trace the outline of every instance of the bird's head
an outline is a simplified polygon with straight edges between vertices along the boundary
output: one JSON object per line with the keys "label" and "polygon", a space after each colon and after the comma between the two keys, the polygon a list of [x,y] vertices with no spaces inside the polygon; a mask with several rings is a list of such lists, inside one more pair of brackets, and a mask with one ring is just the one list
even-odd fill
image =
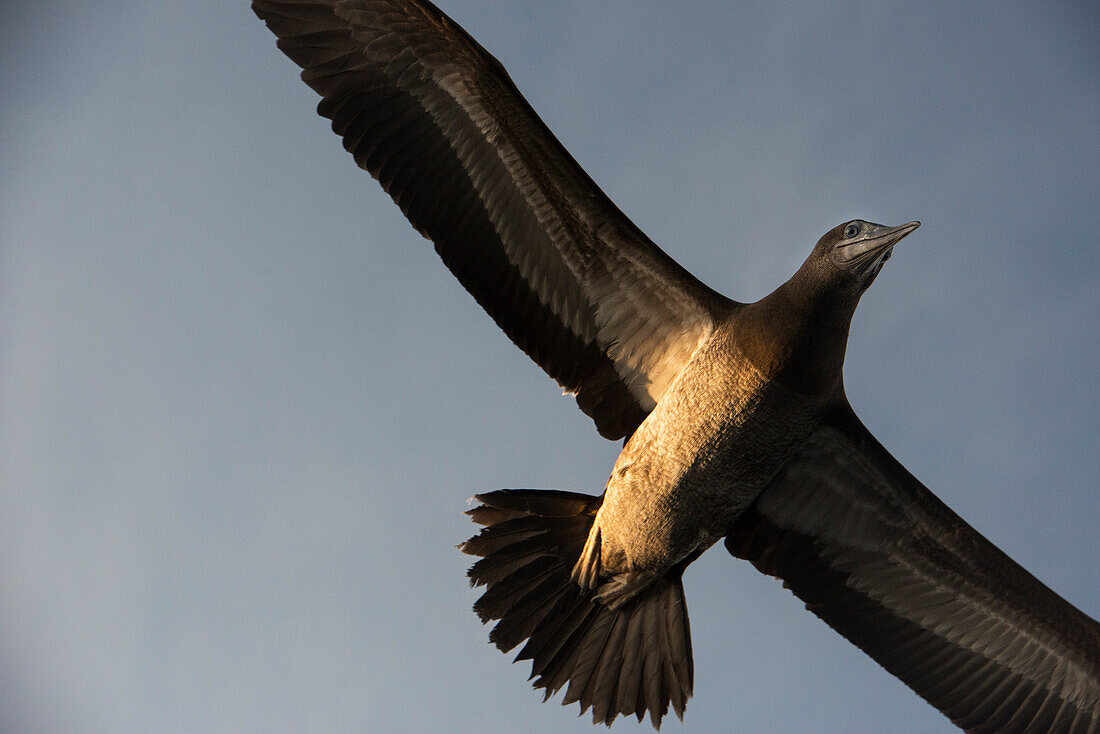
{"label": "bird's head", "polygon": [[920,226],[920,222],[914,221],[891,227],[856,219],[839,225],[828,232],[818,241],[810,258],[819,260],[826,270],[834,269],[844,285],[857,288],[857,293],[862,293],[873,281],[892,252],[893,246]]}

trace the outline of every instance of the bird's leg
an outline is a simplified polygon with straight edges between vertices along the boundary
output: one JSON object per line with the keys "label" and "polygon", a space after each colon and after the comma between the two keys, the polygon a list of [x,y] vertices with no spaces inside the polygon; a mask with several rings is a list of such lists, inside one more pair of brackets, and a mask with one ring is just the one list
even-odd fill
{"label": "bird's leg", "polygon": [[595,590],[599,584],[601,539],[599,516],[597,512],[597,517],[591,528],[580,556],[573,568],[571,576],[572,580],[578,584],[582,590],[589,591]]}

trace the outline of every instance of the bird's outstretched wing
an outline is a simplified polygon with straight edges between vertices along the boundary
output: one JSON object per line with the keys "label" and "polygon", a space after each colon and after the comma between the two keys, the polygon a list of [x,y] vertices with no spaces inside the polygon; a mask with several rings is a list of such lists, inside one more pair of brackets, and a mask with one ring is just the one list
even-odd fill
{"label": "bird's outstretched wing", "polygon": [[810,609],[964,729],[977,732],[1100,732],[1100,626],[1038,581],[952,512],[890,456],[846,405],[836,411],[739,520],[725,540],[731,554],[751,561],[762,572],[779,577]]}
{"label": "bird's outstretched wing", "polygon": [[302,79],[323,97],[319,107],[358,164],[377,178],[418,231],[433,241],[443,261],[511,339],[564,387],[608,439],[630,435],[713,328],[715,317],[732,303],[710,290],[660,250],[613,205],[555,138],[515,88],[502,66],[450,19],[428,2],[413,0],[254,0],[252,7],[278,37],[278,47],[303,68]]}

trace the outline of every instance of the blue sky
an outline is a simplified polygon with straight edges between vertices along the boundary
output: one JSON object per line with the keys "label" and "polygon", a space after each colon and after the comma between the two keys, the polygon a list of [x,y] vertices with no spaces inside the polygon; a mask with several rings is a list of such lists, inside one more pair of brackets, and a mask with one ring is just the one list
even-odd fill
{"label": "blue sky", "polygon": [[[469,560],[453,548],[474,529],[461,513],[472,494],[505,486],[600,491],[617,449],[494,327],[315,114],[316,99],[243,1],[7,4],[0,14],[0,618],[0,731],[96,732],[591,731],[591,724],[529,690],[524,669],[488,646],[463,575]],[[499,2],[452,1],[442,6],[502,61],[538,112],[600,185],[665,250],[715,288],[743,302],[761,297],[790,275],[822,232],[853,216],[888,223],[922,219],[863,300],[853,325],[845,377],[852,405],[887,448],[953,508],[1028,569],[1090,615],[1100,616],[1100,457],[1100,236],[1100,65],[1096,9],[1085,3],[1003,4]],[[946,720],[810,614],[787,591],[715,547],[685,577],[695,648],[697,690],[684,725],[668,720],[665,731],[952,732]],[[615,731],[647,731],[627,720]]]}

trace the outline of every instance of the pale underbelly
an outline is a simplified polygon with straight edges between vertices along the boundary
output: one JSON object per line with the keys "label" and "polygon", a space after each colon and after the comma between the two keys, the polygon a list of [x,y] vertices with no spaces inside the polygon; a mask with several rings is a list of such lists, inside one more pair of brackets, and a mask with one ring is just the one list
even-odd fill
{"label": "pale underbelly", "polygon": [[750,389],[724,391],[721,401],[669,402],[655,410],[623,450],[610,477],[599,516],[604,572],[611,573],[632,570],[663,571],[689,555],[718,541],[811,433],[818,414],[805,400],[795,401],[786,389],[755,389],[751,381],[742,380],[739,385]]}

